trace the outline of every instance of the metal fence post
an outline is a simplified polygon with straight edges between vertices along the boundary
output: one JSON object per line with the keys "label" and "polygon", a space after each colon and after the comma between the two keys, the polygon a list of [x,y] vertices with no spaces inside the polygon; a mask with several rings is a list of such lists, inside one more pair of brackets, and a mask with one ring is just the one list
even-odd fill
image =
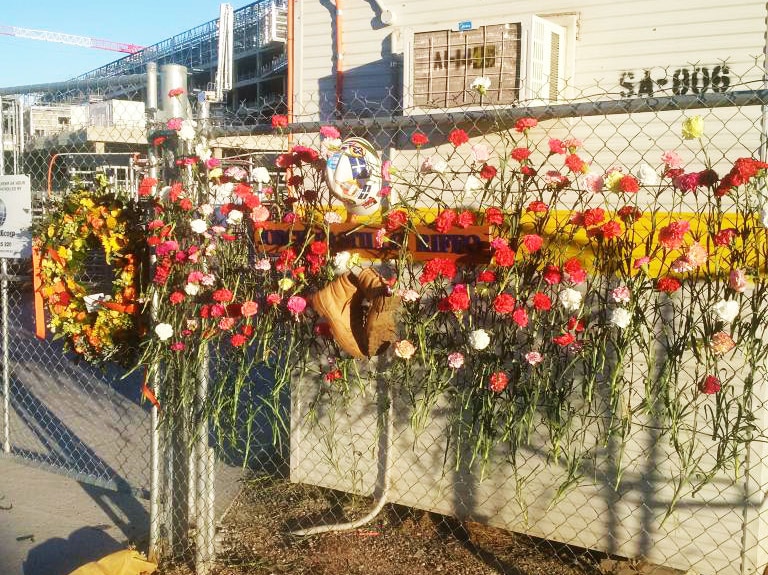
{"label": "metal fence post", "polygon": [[[162,457],[159,422],[159,409],[154,403],[151,408],[150,476],[150,528],[148,548],[148,556],[154,560],[159,560],[161,556],[161,536],[162,510],[161,475],[160,471]],[[157,64],[151,61],[147,66],[147,86],[146,98],[147,132],[151,131],[153,127],[157,110]],[[158,174],[157,159],[152,146],[148,146],[148,176],[156,179]],[[151,387],[157,397],[159,393],[160,379],[157,368],[153,373],[152,380],[147,382]],[[154,318],[158,303],[154,297],[151,306],[151,316]]]}
{"label": "metal fence post", "polygon": [[[197,529],[196,534],[196,555],[195,560],[197,575],[209,575],[215,558],[215,548],[214,544],[215,534],[214,497],[214,451],[209,445],[209,424],[206,411],[210,373],[210,355],[207,343],[202,351],[195,402],[196,406],[195,459],[196,484],[194,489],[196,497],[195,516]],[[206,137],[209,130],[210,110],[205,91],[198,94],[198,119],[201,131]]]}
{"label": "metal fence post", "polygon": [[0,261],[0,272],[3,278],[0,281],[2,316],[2,324],[0,328],[2,331],[2,374],[3,396],[3,451],[10,454],[10,381],[9,358],[9,343],[8,310],[9,303],[8,294],[8,281],[7,276],[8,272],[7,259],[3,257]]}

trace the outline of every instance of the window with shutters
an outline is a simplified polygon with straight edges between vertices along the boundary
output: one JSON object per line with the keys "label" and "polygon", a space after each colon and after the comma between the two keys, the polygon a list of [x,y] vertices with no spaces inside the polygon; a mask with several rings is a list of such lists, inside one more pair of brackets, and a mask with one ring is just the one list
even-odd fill
{"label": "window with shutters", "polygon": [[[566,29],[543,18],[531,16],[522,21],[480,26],[467,31],[445,30],[414,32],[405,56],[410,60],[405,69],[410,72],[411,89],[406,91],[406,106],[425,109],[461,107],[482,104],[500,105],[521,103],[534,104],[553,102],[560,99],[565,75]],[[490,81],[490,86],[482,98],[471,86],[477,77],[487,77]]]}

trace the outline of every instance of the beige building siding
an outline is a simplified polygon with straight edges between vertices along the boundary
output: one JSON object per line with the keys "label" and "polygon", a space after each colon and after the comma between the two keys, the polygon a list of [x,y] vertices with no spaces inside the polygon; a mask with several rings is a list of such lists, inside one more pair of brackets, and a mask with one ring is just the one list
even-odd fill
{"label": "beige building siding", "polygon": [[[687,493],[672,517],[660,522],[672,494],[670,479],[676,471],[666,446],[641,429],[631,438],[625,455],[628,462],[623,486],[618,492],[600,479],[610,479],[610,471],[602,469],[550,508],[563,471],[532,450],[522,469],[536,477],[524,488],[525,503],[517,501],[510,469],[499,463],[484,481],[443,468],[443,451],[429,447],[434,437],[445,437],[445,418],[435,415],[418,441],[405,420],[397,420],[391,450],[391,501],[474,519],[516,531],[632,557],[645,556],[652,561],[707,575],[732,575],[761,572],[768,561],[768,528],[763,495],[768,489],[765,443],[754,444],[745,463],[747,477],[734,482],[732,473],[724,473],[694,497]],[[602,100],[637,95],[647,70],[646,95],[663,96],[682,91],[681,81],[697,76],[700,90],[707,75],[711,82],[717,65],[730,78],[730,85],[718,84],[719,91],[761,87],[766,18],[765,3],[727,0],[718,3],[653,1],[483,1],[469,2],[418,0],[380,3],[395,16],[394,25],[381,27],[371,1],[341,0],[345,110],[351,115],[387,114],[390,93],[403,94],[407,105],[411,83],[409,46],[415,32],[455,29],[460,21],[470,20],[474,27],[515,22],[537,15],[567,28],[569,99]],[[642,161],[661,171],[660,153],[674,148],[683,156],[688,171],[702,170],[706,164],[699,141],[682,141],[679,123],[688,115],[703,114],[707,126],[703,140],[714,168],[723,176],[736,158],[755,154],[759,146],[761,109],[752,107],[684,112],[676,111],[545,121],[533,137],[545,156],[547,138],[572,136],[584,139],[582,155],[599,174],[617,164],[634,173]],[[318,382],[296,378],[293,396],[291,479],[358,493],[372,494],[377,484],[378,443],[373,386],[366,390],[368,402],[354,402],[335,413],[328,405],[314,426],[308,416]],[[334,121],[336,95],[334,1],[296,3],[295,119]],[[413,172],[427,155],[448,156],[453,147],[446,143],[447,128],[423,127],[431,142],[416,153],[407,142],[413,125],[397,135],[399,149],[388,147],[392,133],[367,134],[402,173]],[[469,129],[474,141],[483,140],[496,149],[499,136]],[[451,166],[460,170],[470,155],[466,146],[453,156]],[[768,403],[756,413],[761,430],[768,424]],[[643,190],[638,204],[653,196],[654,190]],[[327,429],[334,425],[337,441],[328,441]],[[447,187],[462,190],[462,182],[454,178]],[[554,167],[562,167],[562,157],[550,159]],[[299,141],[309,143],[314,137],[305,134]],[[406,108],[405,115],[423,111]]]}
{"label": "beige building siding", "polygon": [[[601,91],[616,95],[628,89],[620,85],[622,73],[634,73],[634,83],[638,83],[647,69],[654,80],[667,78],[666,93],[671,93],[672,76],[676,70],[688,70],[691,75],[696,67],[706,67],[710,75],[715,67],[727,61],[732,90],[740,77],[756,82],[762,78],[757,65],[764,46],[765,6],[762,2],[728,1],[707,5],[689,0],[675,3],[659,0],[648,2],[621,2],[599,1],[575,3],[571,0],[548,2],[543,11],[541,2],[527,1],[516,2],[488,1],[470,4],[448,0],[440,1],[385,2],[384,6],[395,15],[394,25],[381,27],[371,3],[364,0],[343,0],[342,29],[344,84],[344,99],[353,110],[357,110],[360,102],[368,102],[370,111],[375,112],[378,103],[386,102],[391,89],[396,95],[410,86],[412,80],[406,76],[402,82],[393,80],[400,74],[399,54],[407,50],[413,31],[455,29],[460,21],[471,21],[474,27],[520,21],[538,15],[567,27],[570,63],[568,73],[573,96],[586,92],[593,95]],[[296,106],[297,115],[318,113],[318,98],[335,99],[334,43],[335,37],[333,4],[329,2],[298,2],[296,13],[297,61]],[[404,70],[408,71],[409,54],[404,53]],[[662,94],[666,90],[655,84],[654,93]]]}

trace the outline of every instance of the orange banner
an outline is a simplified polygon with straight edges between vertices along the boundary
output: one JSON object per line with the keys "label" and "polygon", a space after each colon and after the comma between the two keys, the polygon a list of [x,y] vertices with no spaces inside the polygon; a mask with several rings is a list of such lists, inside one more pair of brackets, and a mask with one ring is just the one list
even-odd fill
{"label": "orange banner", "polygon": [[41,266],[41,253],[39,247],[33,243],[32,253],[33,275],[33,291],[35,319],[35,336],[41,339],[45,339],[46,335],[45,315],[44,308],[44,303],[41,291],[42,287]]}
{"label": "orange banner", "polygon": [[[482,263],[490,261],[489,227],[485,226],[474,226],[458,229],[453,229],[448,233],[442,233],[426,226],[416,226],[414,231],[410,231],[407,235],[407,248],[414,261],[426,261],[438,257],[452,260],[459,264]],[[391,232],[380,238],[382,228],[352,223],[342,223],[329,226],[329,241],[331,253],[348,251],[369,259],[386,259],[395,258],[406,237],[403,231]],[[278,223],[267,223],[258,233],[256,241],[268,253],[274,253],[286,246],[303,244],[308,233],[313,234],[315,240],[326,240],[326,233],[321,229],[309,229],[302,225]]]}

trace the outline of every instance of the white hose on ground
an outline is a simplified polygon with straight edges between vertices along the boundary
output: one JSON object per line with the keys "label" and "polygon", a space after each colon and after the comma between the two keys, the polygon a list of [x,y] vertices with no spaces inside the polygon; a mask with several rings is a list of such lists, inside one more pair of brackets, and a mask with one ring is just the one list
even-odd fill
{"label": "white hose on ground", "polygon": [[389,463],[393,432],[393,419],[392,415],[393,405],[391,387],[387,382],[380,383],[387,388],[387,402],[386,411],[382,414],[386,419],[383,431],[385,437],[379,440],[379,464],[382,471],[382,487],[380,495],[374,507],[364,516],[354,521],[341,523],[323,525],[292,531],[290,535],[301,536],[315,535],[323,533],[352,530],[361,527],[375,518],[382,510],[388,499],[390,484],[390,467]]}

